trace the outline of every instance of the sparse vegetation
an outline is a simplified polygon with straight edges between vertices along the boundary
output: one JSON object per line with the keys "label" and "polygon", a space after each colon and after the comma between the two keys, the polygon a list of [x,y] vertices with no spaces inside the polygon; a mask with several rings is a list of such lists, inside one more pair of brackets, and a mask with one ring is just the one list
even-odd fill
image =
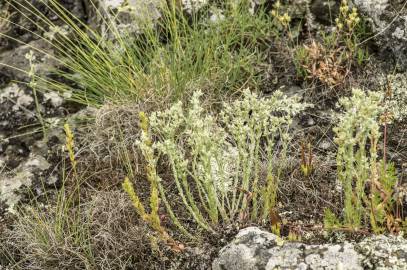
{"label": "sparse vegetation", "polygon": [[310,143],[306,144],[304,143],[306,142],[302,142],[301,145],[301,170],[304,176],[308,176],[312,173],[313,167],[313,159],[312,148]]}
{"label": "sparse vegetation", "polygon": [[[6,37],[27,47],[28,71],[0,63],[0,67],[13,68],[26,74],[25,86],[33,92],[34,116],[43,127],[44,144],[61,137],[46,130],[48,113],[41,103],[43,92],[59,93],[72,102],[65,106],[87,106],[85,126],[74,126],[75,121],[64,121],[65,141],[60,176],[53,189],[44,184],[18,210],[11,225],[4,229],[0,225],[0,264],[23,269],[207,269],[214,254],[237,230],[250,225],[261,226],[278,235],[277,241],[321,241],[324,231],[339,231],[346,239],[348,232],[362,235],[407,232],[407,222],[402,211],[406,196],[402,189],[405,149],[388,145],[395,136],[390,131],[393,124],[404,126],[407,113],[406,79],[404,75],[388,75],[387,92],[362,90],[353,76],[370,58],[364,39],[368,33],[367,24],[357,9],[344,0],[338,6],[337,18],[331,18],[331,23],[315,29],[301,8],[291,8],[296,1],[267,1],[259,5],[246,0],[188,2],[186,7],[179,0],[157,1],[157,17],[141,15],[126,2],[115,10],[89,4],[102,23],[95,29],[85,23],[85,18],[74,17],[60,0],[41,0],[36,4],[28,0],[7,0],[7,12],[0,11],[0,37]],[[32,28],[19,27],[40,41],[52,46],[52,51],[47,51],[15,38],[2,29],[13,27],[15,12],[32,24]],[[56,61],[56,67],[45,73],[37,72],[38,54]],[[21,151],[4,146],[0,129],[0,174],[9,169],[2,159],[2,152]],[[332,90],[339,86],[348,91],[341,91],[335,96]],[[116,13],[124,11],[131,17],[124,19]],[[130,18],[130,28],[119,24]],[[315,99],[314,90],[321,92]],[[42,15],[45,8],[50,14]]]}

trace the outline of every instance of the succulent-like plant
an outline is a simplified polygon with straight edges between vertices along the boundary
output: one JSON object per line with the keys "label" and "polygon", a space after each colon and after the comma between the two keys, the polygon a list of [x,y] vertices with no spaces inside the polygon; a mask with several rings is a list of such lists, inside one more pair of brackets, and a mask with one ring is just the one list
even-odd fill
{"label": "succulent-like plant", "polygon": [[392,196],[397,179],[393,166],[384,160],[378,161],[378,145],[381,135],[379,118],[385,110],[383,105],[384,95],[380,92],[365,92],[359,89],[353,89],[351,97],[342,98],[339,103],[345,111],[338,116],[339,122],[334,129],[336,136],[335,141],[338,145],[337,160],[337,167],[338,177],[342,185],[344,194],[344,219],[342,224],[336,216],[328,209],[325,214],[325,227],[332,228],[344,226],[351,229],[359,229],[363,226],[370,225],[373,231],[377,233],[385,230],[387,221],[393,219],[392,208],[394,202]]}

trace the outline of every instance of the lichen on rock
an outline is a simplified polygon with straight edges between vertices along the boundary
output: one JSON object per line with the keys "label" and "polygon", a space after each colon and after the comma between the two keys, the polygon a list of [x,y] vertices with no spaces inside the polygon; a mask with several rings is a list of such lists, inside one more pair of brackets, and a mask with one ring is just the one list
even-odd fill
{"label": "lichen on rock", "polygon": [[262,269],[270,270],[279,269],[296,269],[300,270],[304,269],[330,269],[334,270],[343,269],[352,270],[363,269],[407,269],[407,240],[401,237],[387,236],[378,236],[367,238],[360,243],[355,243],[347,242],[336,244],[310,245],[297,242],[288,242],[281,240],[278,236],[255,227],[249,227],[240,231],[231,243],[221,249],[218,256],[214,261],[212,265],[214,270],[221,270],[225,269],[232,270],[238,270],[245,269],[249,270]]}

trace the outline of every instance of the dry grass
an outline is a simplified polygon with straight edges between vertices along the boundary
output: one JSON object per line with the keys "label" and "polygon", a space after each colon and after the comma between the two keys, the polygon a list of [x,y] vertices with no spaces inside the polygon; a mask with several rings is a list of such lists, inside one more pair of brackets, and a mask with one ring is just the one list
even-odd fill
{"label": "dry grass", "polygon": [[[140,155],[135,143],[139,136],[139,118],[138,114],[140,110],[148,110],[147,106],[137,104],[117,105],[107,104],[94,112],[92,116],[95,119],[89,123],[83,128],[78,129],[76,132],[79,139],[77,143],[80,145],[78,152],[78,164],[79,170],[85,172],[88,184],[94,188],[105,190],[111,190],[112,187],[119,187],[125,176],[131,171],[135,174],[144,168],[140,159]],[[131,167],[127,166],[132,163]]]}
{"label": "dry grass", "polygon": [[[25,210],[17,219],[13,229],[6,229],[1,252],[7,250],[7,254],[3,253],[4,264],[9,263],[13,269],[179,269],[182,265],[183,258],[173,253],[159,242],[156,237],[144,224],[140,223],[131,203],[123,193],[117,191],[103,192],[99,191],[92,196],[88,203],[82,206],[80,213],[76,213],[81,219],[69,219],[75,213],[71,208],[65,217],[65,221],[74,223],[67,224],[65,230],[61,231],[56,230],[59,226],[58,209],[51,207],[46,209],[37,207]],[[75,234],[72,229],[74,226],[88,237],[78,237],[78,230]],[[186,252],[181,256],[187,256]]]}
{"label": "dry grass", "polygon": [[90,213],[91,218],[92,246],[94,253],[96,265],[100,268],[107,269],[124,269],[129,267],[135,269],[155,269],[171,264],[165,254],[166,250],[161,249],[156,237],[139,219],[126,195],[120,192],[99,192],[92,199],[92,205]]}

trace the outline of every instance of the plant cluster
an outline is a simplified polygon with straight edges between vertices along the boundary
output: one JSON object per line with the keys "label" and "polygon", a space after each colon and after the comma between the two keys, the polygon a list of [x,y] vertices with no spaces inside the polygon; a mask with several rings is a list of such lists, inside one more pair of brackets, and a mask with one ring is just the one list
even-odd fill
{"label": "plant cluster", "polygon": [[[277,211],[278,191],[285,172],[284,164],[291,139],[290,127],[294,117],[311,105],[300,102],[298,97],[286,97],[278,90],[268,97],[259,97],[256,91],[242,90],[249,86],[256,89],[263,79],[257,69],[264,57],[270,32],[288,37],[287,49],[291,52],[294,45],[291,17],[279,0],[275,1],[270,17],[262,9],[254,11],[248,1],[227,1],[215,20],[209,19],[210,11],[206,10],[206,1],[199,1],[200,13],[191,1],[184,1],[189,7],[186,13],[180,9],[181,1],[170,0],[160,7],[161,16],[152,20],[138,20],[136,33],[119,28],[115,16],[105,16],[101,34],[74,17],[56,0],[40,1],[67,25],[61,27],[51,21],[27,1],[27,5],[11,0],[10,4],[24,16],[35,16],[39,22],[37,26],[44,35],[33,34],[52,44],[56,52],[53,57],[64,69],[55,72],[57,76],[44,78],[36,74],[34,51],[47,53],[34,48],[27,55],[30,67],[27,72],[34,95],[43,88],[53,91],[70,92],[74,101],[97,106],[108,103],[108,107],[126,106],[125,113],[100,111],[107,122],[115,122],[111,137],[101,123],[105,137],[99,139],[105,150],[110,143],[116,153],[108,152],[105,156],[117,158],[111,168],[123,167],[117,178],[123,180],[122,188],[130,199],[126,201],[122,193],[96,191],[96,200],[86,198],[90,204],[84,205],[82,196],[86,189],[79,190],[87,176],[80,175],[83,169],[76,159],[74,135],[69,125],[64,125],[66,140],[65,147],[72,171],[70,175],[63,175],[63,186],[57,193],[56,202],[48,209],[38,206],[21,211],[16,228],[17,249],[21,246],[22,259],[40,269],[64,265],[93,269],[108,261],[106,268],[124,268],[137,261],[134,248],[148,246],[144,254],[158,252],[157,241],[164,242],[175,252],[184,251],[184,246],[175,240],[176,234],[166,229],[170,222],[186,238],[197,240],[204,234],[214,235],[220,227],[251,223],[271,225],[273,232],[279,234],[282,221]],[[387,101],[382,94],[354,89],[352,97],[342,98],[339,103],[345,111],[338,116],[338,124],[334,130],[337,146],[337,175],[343,189],[344,211],[340,218],[327,208],[325,215],[325,228],[359,230],[369,226],[376,234],[386,231],[398,233],[407,223],[395,209],[397,203],[393,193],[397,184],[396,167],[386,161],[386,125],[389,119],[383,115],[389,113],[399,121],[406,116],[407,99],[404,85],[406,81],[398,75],[390,78],[392,90]],[[293,56],[299,77],[319,80],[331,87],[343,82],[352,65],[364,63],[368,54],[359,44],[365,32],[364,24],[357,12],[343,1],[333,31],[310,43],[296,48]],[[301,145],[300,170],[310,181],[318,169],[311,144],[304,141]],[[215,113],[206,110],[204,99],[219,101],[237,91],[243,93],[242,97],[220,104]],[[138,115],[139,125],[134,125],[136,111],[150,107],[149,100],[154,105],[161,102],[163,109],[150,114],[142,112]],[[301,240],[301,231],[289,229],[288,240]],[[65,181],[68,177],[75,182],[72,190],[66,190]],[[0,28],[8,27],[7,13],[0,22]],[[383,140],[383,159],[379,158],[379,144]],[[121,7],[118,11],[135,12],[134,8]],[[128,102],[137,103],[136,108],[121,104]],[[385,125],[385,131],[381,134],[380,119]],[[129,119],[121,116],[131,110]],[[134,171],[142,163],[143,169]]]}
{"label": "plant cluster", "polygon": [[[218,224],[232,224],[238,221],[243,222],[247,221],[260,222],[266,221],[276,204],[278,183],[280,179],[281,169],[276,163],[276,158],[284,160],[290,138],[288,130],[294,116],[307,107],[307,104],[299,103],[296,97],[288,98],[278,91],[269,98],[260,98],[246,89],[243,99],[230,104],[226,103],[218,118],[205,112],[200,104],[201,92],[194,92],[189,109],[184,111],[182,102],[177,103],[165,111],[153,113],[150,118],[150,126],[147,130],[145,115],[141,116],[141,138],[138,144],[147,162],[147,178],[154,178],[162,200],[174,224],[185,233],[187,231],[180,221],[174,214],[171,204],[166,197],[168,186],[158,178],[156,171],[158,153],[166,158],[172,173],[172,179],[183,205],[196,224],[204,230],[214,233]],[[263,178],[260,171],[265,168],[266,173]],[[152,135],[158,138],[152,143]],[[139,201],[133,199],[133,203],[139,205]]]}
{"label": "plant cluster", "polygon": [[343,187],[344,199],[344,218],[342,222],[328,209],[325,216],[325,227],[330,228],[344,227],[357,230],[369,225],[375,233],[382,232],[396,223],[393,213],[394,204],[393,193],[397,180],[393,164],[387,164],[385,160],[378,160],[378,144],[381,138],[380,125],[379,119],[384,110],[382,105],[384,96],[381,92],[371,92],[365,93],[359,89],[353,89],[353,95],[349,98],[343,98],[338,102],[344,109],[344,113],[339,116],[339,123],[334,129],[336,136],[335,140],[338,146],[337,159],[337,167],[338,177]]}
{"label": "plant cluster", "polygon": [[[80,190],[84,176],[80,174],[77,168],[78,161],[75,156],[75,136],[69,124],[64,124],[65,143],[63,147],[67,154],[72,174],[65,173],[68,169],[63,158],[63,166],[62,185],[53,195],[50,191],[44,192],[45,198],[38,198],[33,194],[33,200],[30,205],[20,208],[13,229],[6,229],[0,237],[0,263],[8,264],[13,269],[95,269],[99,268],[108,269],[144,268],[146,263],[163,266],[161,251],[157,244],[157,240],[161,240],[172,246],[172,251],[178,251],[184,247],[171,239],[162,228],[156,214],[158,205],[150,205],[152,210],[150,214],[146,214],[145,208],[138,208],[132,196],[133,206],[144,212],[135,213],[127,197],[120,191],[100,191],[94,192],[89,196]],[[149,235],[148,230],[140,221],[146,222],[153,225],[154,229],[160,233],[158,238],[153,235]],[[127,180],[123,185],[131,196],[132,184]],[[152,198],[157,194],[152,190]],[[158,203],[158,200],[151,199],[152,202]],[[138,222],[137,214],[142,217]],[[82,197],[87,197],[85,204]]]}
{"label": "plant cluster", "polygon": [[293,57],[292,52],[292,48],[298,44],[298,38],[300,34],[302,27],[302,23],[297,21],[292,20],[294,15],[295,17],[295,13],[291,10],[289,6],[285,4],[280,1],[276,1],[273,5],[272,9],[270,13],[272,20],[271,22],[273,26],[272,30],[274,39],[277,41],[276,44],[283,47],[280,49],[287,50],[291,60]]}
{"label": "plant cluster", "polygon": [[366,25],[358,13],[356,7],[350,8],[345,0],[341,2],[339,15],[335,20],[335,28],[329,33],[322,33],[322,37],[321,41],[313,40],[307,45],[301,45],[296,48],[294,54],[294,63],[299,77],[311,79],[316,79],[331,87],[341,84],[348,74],[352,66],[356,64],[360,65],[368,59],[368,51],[360,45],[361,40],[365,37],[367,32]]}

